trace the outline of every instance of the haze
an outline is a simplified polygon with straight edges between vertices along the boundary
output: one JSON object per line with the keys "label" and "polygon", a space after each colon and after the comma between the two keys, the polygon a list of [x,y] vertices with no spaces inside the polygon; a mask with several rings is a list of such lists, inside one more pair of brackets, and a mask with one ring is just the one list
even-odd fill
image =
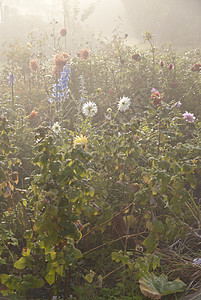
{"label": "haze", "polygon": [[68,26],[68,35],[73,34],[82,39],[86,39],[93,33],[98,36],[98,32],[110,37],[115,27],[119,26],[119,30],[123,33],[128,33],[128,40],[142,43],[141,33],[144,31],[151,31],[155,36],[156,43],[171,42],[176,46],[199,47],[201,43],[201,0],[103,0],[27,0],[0,0],[1,18],[0,30],[1,32],[1,44],[4,39],[15,38],[24,38],[32,31],[45,32],[49,30],[52,20],[56,20],[60,26]]}

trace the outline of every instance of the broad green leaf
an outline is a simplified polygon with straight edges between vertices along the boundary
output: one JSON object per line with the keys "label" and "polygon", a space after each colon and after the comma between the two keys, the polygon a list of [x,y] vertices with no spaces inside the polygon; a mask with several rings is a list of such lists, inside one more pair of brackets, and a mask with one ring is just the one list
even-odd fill
{"label": "broad green leaf", "polygon": [[6,261],[4,259],[0,258],[0,265],[5,264],[6,264]]}
{"label": "broad green leaf", "polygon": [[1,283],[4,284],[5,284],[8,279],[9,279],[9,275],[7,274],[2,274],[0,275]]}
{"label": "broad green leaf", "polygon": [[143,245],[146,246],[148,252],[151,253],[153,252],[156,247],[157,247],[158,243],[156,236],[154,233],[155,232],[151,232],[147,238],[143,241]]}
{"label": "broad green leaf", "polygon": [[47,273],[45,277],[45,279],[51,286],[55,281],[55,272],[51,271],[52,272]]}
{"label": "broad green leaf", "polygon": [[17,261],[15,262],[14,267],[18,269],[24,269],[26,266],[26,257],[22,257]]}
{"label": "broad green leaf", "polygon": [[156,220],[153,226],[153,231],[157,233],[162,234],[164,233],[164,224],[160,221]]}
{"label": "broad green leaf", "polygon": [[141,292],[147,297],[151,299],[155,299],[155,300],[164,298],[163,297],[163,296],[175,293],[184,291],[186,286],[185,283],[178,279],[175,280],[171,282],[167,280],[169,279],[163,274],[162,274],[158,277],[152,273],[145,273],[147,274],[139,279],[140,287]]}

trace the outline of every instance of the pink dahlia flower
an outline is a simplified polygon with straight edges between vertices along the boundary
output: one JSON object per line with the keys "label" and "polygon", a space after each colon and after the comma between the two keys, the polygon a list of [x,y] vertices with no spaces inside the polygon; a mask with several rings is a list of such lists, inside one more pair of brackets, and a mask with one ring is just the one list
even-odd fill
{"label": "pink dahlia flower", "polygon": [[192,123],[194,122],[196,118],[195,118],[194,114],[187,112],[186,111],[183,115],[184,118],[187,122]]}

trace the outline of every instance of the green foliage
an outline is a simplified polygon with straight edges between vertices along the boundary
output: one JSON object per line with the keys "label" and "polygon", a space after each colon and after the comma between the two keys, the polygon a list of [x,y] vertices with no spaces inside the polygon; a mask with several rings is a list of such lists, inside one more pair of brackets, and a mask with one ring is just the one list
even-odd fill
{"label": "green foliage", "polygon": [[149,273],[148,273],[143,277],[141,277],[139,281],[140,283],[140,288],[143,294],[149,298],[152,299],[162,299],[164,295],[165,296],[171,294],[184,291],[186,286],[185,283],[178,279],[177,279],[172,282],[168,281],[167,277],[163,274],[162,274],[158,277],[153,274]]}
{"label": "green foliage", "polygon": [[[142,51],[127,45],[125,37],[114,31],[113,40],[102,43],[102,48],[95,53],[91,53],[88,59],[73,57],[70,62],[69,97],[61,101],[49,102],[51,85],[58,82],[58,78],[52,74],[53,63],[47,61],[46,69],[42,68],[47,59],[43,53],[35,55],[40,63],[37,72],[30,69],[29,64],[33,49],[28,46],[13,45],[8,52],[8,65],[2,71],[1,77],[11,71],[15,73],[16,83],[8,87],[6,81],[2,83],[0,110],[0,190],[1,204],[0,247],[1,293],[5,296],[25,296],[33,290],[48,290],[48,294],[67,297],[71,294],[79,299],[142,299],[139,279],[153,272],[151,281],[158,280],[169,287],[168,293],[180,290],[177,285],[170,287],[165,275],[167,267],[161,258],[160,252],[185,239],[189,234],[199,232],[201,222],[200,211],[201,141],[200,136],[199,105],[192,107],[194,92],[199,100],[200,74],[188,68],[197,61],[197,54],[190,52],[188,56],[178,57],[170,45],[165,49],[154,49],[152,33],[145,32],[145,40],[150,43],[151,49]],[[98,113],[93,117],[88,117],[83,114],[82,107],[88,101],[93,101],[98,106]],[[181,113],[192,108],[197,118],[192,122],[187,122]],[[120,109],[119,99],[124,96],[130,99],[129,106],[125,111]],[[161,94],[160,99],[154,99],[150,92],[153,87],[158,88]],[[193,249],[189,260],[193,259],[197,250]],[[156,291],[161,295],[166,295],[165,289]],[[166,62],[166,67],[158,64],[162,59]],[[172,62],[175,68],[170,69],[166,68]],[[182,104],[180,109],[177,104],[181,100]],[[58,131],[53,127],[56,123]]]}

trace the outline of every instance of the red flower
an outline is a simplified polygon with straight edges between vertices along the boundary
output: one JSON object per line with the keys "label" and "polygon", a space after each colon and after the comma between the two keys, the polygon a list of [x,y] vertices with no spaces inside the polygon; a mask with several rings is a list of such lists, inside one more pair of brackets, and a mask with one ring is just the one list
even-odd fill
{"label": "red flower", "polygon": [[109,88],[108,93],[112,95],[113,93],[114,95],[114,90],[110,89]]}
{"label": "red flower", "polygon": [[132,59],[136,61],[140,61],[141,60],[141,56],[138,54],[133,54],[132,57]]}
{"label": "red flower", "polygon": [[35,72],[38,70],[38,64],[36,60],[32,59],[30,62],[30,69]]}
{"label": "red flower", "polygon": [[55,63],[54,70],[53,70],[56,75],[57,73],[58,78],[59,78],[63,69],[63,68],[65,65],[69,57],[70,56],[66,53],[58,53],[60,54],[56,54],[55,59]]}
{"label": "red flower", "polygon": [[163,100],[163,96],[157,91],[155,92],[151,95],[151,97],[153,100],[153,104],[154,106],[158,106],[162,104],[161,103]]}
{"label": "red flower", "polygon": [[31,115],[32,119],[33,118],[37,117],[38,113],[37,111],[33,110],[30,115]]}
{"label": "red flower", "polygon": [[163,65],[164,67],[164,61],[160,61],[159,65],[162,67]]}
{"label": "red flower", "polygon": [[169,86],[172,88],[176,88],[178,86],[178,82],[176,81],[171,81],[173,82],[169,82]]}
{"label": "red flower", "polygon": [[89,57],[89,50],[85,48],[80,51],[78,56],[83,60],[87,60]]}
{"label": "red flower", "polygon": [[62,28],[60,32],[60,35],[64,37],[65,36],[67,35],[67,30],[64,28]]}
{"label": "red flower", "polygon": [[168,67],[169,71],[170,70],[173,68],[173,64],[171,62]]}
{"label": "red flower", "polygon": [[200,63],[196,63],[198,64],[195,64],[190,67],[192,71],[197,72],[201,71],[201,64]]}

